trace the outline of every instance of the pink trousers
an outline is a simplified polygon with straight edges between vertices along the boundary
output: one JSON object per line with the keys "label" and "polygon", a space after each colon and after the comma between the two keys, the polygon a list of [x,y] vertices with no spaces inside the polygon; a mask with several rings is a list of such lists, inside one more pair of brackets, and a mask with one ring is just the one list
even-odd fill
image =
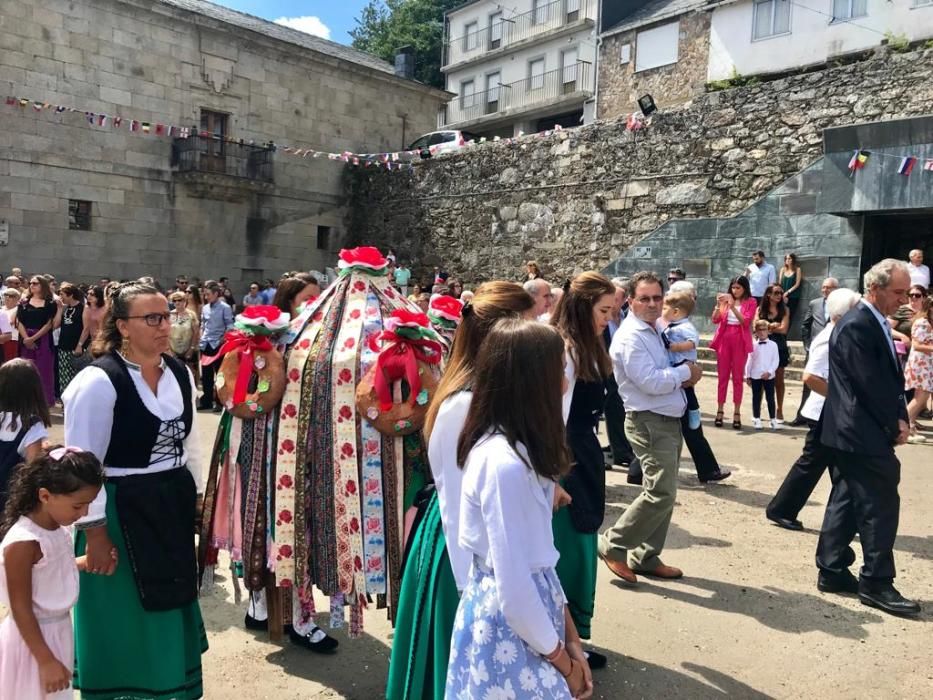
{"label": "pink trousers", "polygon": [[744,325],[727,325],[720,337],[717,352],[718,403],[723,405],[726,401],[728,383],[731,376],[733,387],[733,403],[739,405],[742,401],[744,384],[743,380],[745,367],[747,359],[746,343],[744,335],[749,332]]}

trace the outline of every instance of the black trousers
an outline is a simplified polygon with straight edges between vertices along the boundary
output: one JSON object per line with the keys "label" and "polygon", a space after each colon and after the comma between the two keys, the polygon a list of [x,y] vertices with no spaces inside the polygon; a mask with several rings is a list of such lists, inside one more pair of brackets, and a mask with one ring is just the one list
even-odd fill
{"label": "black trousers", "polygon": [[[209,365],[202,365],[201,371],[203,395],[199,403],[201,408],[212,408],[215,400],[215,393],[214,382],[216,369],[221,360],[219,358],[216,362]],[[214,356],[219,349],[219,346],[207,346],[201,350],[202,356]]]}
{"label": "black trousers", "polygon": [[810,395],[811,391],[808,385],[805,382],[803,385],[803,390],[801,400],[796,414],[795,421],[805,421],[809,420],[802,415],[801,411]]}
{"label": "black trousers", "polygon": [[761,407],[762,393],[764,393],[770,418],[775,418],[775,379],[751,379],[753,418],[760,418],[761,412]]}
{"label": "black trousers", "polygon": [[789,471],[777,493],[768,505],[766,511],[769,517],[795,520],[815,488],[830,463],[830,450],[821,444],[821,428],[819,423],[805,418],[809,428],[802,452]]}
{"label": "black trousers", "polygon": [[626,413],[624,405],[618,390],[618,385],[613,375],[607,379],[606,386],[607,394],[604,409],[605,422],[614,464],[632,464],[636,459],[624,431],[625,417]]}
{"label": "black trousers", "polygon": [[[702,425],[695,430],[690,430],[688,416],[686,412],[681,418],[681,425],[684,442],[688,449],[694,462],[698,478],[704,480],[720,471],[720,466],[710,446],[703,433]],[[628,472],[629,476],[642,476],[641,464],[636,461],[630,464]]]}
{"label": "black trousers", "polygon": [[816,554],[816,562],[819,569],[828,575],[839,574],[847,567],[849,545],[858,533],[863,553],[863,565],[860,572],[860,582],[868,587],[876,586],[880,588],[890,585],[895,575],[893,550],[899,522],[899,503],[898,486],[900,475],[900,464],[892,449],[889,454],[882,456],[865,456],[833,449],[830,454],[833,488],[827,505]]}

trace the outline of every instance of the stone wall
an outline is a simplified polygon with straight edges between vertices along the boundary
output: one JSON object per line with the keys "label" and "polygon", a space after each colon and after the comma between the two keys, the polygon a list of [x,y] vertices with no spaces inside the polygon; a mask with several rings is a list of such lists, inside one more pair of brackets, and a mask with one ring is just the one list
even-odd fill
{"label": "stone wall", "polygon": [[[677,63],[636,72],[637,30],[626,31],[604,37],[600,45],[598,105],[598,117],[603,120],[623,117],[638,110],[637,99],[646,94],[652,95],[659,109],[667,110],[683,105],[704,92],[709,53],[711,12],[701,11],[678,17],[680,34]],[[619,62],[623,45],[630,45],[631,57],[628,63]]]}
{"label": "stone wall", "polygon": [[[822,155],[822,130],[827,127],[931,113],[933,109],[933,51],[900,54],[880,53],[863,62],[697,97],[689,108],[659,111],[646,131],[629,134],[622,119],[542,136],[528,136],[511,143],[485,143],[460,153],[419,164],[413,174],[360,172],[353,181],[350,227],[356,239],[394,247],[403,257],[413,257],[420,272],[441,261],[454,274],[472,283],[493,278],[520,279],[524,260],[535,258],[554,282],[585,269],[603,269],[621,258],[631,259],[635,244],[670,221],[734,218]],[[728,232],[729,247],[724,259],[742,260],[758,247],[775,256],[794,249],[783,222],[757,216],[738,217]],[[858,237],[838,238],[823,231],[820,244],[826,252],[838,246],[840,256],[859,258]],[[788,191],[785,196],[770,199],[773,215],[793,215],[809,196]],[[703,257],[673,238],[663,259],[645,261],[659,268],[671,257]]]}
{"label": "stone wall", "polygon": [[[329,151],[381,151],[400,148],[435,126],[437,109],[443,95],[362,62],[332,56],[166,3],[141,0],[2,0],[0,14],[0,93],[162,124],[198,125],[202,108],[228,114],[228,134],[259,143],[272,141]],[[327,160],[274,155],[274,188],[242,188],[183,182],[170,170],[172,140],[118,130],[90,126],[83,115],[0,106],[0,219],[9,223],[10,242],[3,252],[4,267],[20,266],[28,273],[42,270],[73,281],[152,274],[165,279],[183,273],[205,277],[227,276],[235,281],[331,265],[343,232],[344,164]],[[68,230],[68,199],[92,201],[91,231]],[[334,233],[323,251],[317,249],[317,226],[331,226]]]}

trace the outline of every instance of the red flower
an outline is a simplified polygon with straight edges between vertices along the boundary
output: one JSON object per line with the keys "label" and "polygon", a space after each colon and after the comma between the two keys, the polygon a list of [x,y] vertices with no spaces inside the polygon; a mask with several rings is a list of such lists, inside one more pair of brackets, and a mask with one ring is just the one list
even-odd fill
{"label": "red flower", "polygon": [[352,518],[349,525],[351,533],[355,533],[359,532],[360,527],[359,522],[356,518]]}
{"label": "red flower", "polygon": [[386,296],[390,299],[394,299],[396,295],[394,291],[391,287],[387,287],[385,291]]}
{"label": "red flower", "polygon": [[286,439],[282,441],[281,446],[283,450],[289,453],[294,452],[295,448],[294,442],[290,439]]}
{"label": "red flower", "polygon": [[291,488],[294,484],[293,480],[291,476],[287,474],[283,474],[280,478],[279,482],[282,487],[287,488]]}
{"label": "red flower", "polygon": [[310,339],[303,339],[299,344],[299,348],[303,349],[307,349],[311,347],[311,343]]}
{"label": "red flower", "polygon": [[270,305],[256,305],[247,307],[238,315],[250,320],[263,320],[269,322],[276,323],[280,321],[283,313],[278,307]]}
{"label": "red flower", "polygon": [[292,523],[292,513],[288,510],[283,510],[279,512],[278,518],[279,522],[288,523]]}
{"label": "red flower", "polygon": [[360,318],[361,314],[360,310],[358,309],[353,309],[350,314],[350,318],[355,320],[356,319]]}
{"label": "red flower", "polygon": [[357,486],[354,480],[347,480],[346,487],[346,492],[351,495],[356,494],[357,490]]}
{"label": "red flower", "polygon": [[280,587],[288,588],[292,587],[292,583],[291,579],[286,578],[282,578],[279,584]]}
{"label": "red flower", "polygon": [[430,309],[440,313],[452,319],[460,318],[462,314],[463,303],[459,300],[449,296],[444,295],[437,297],[430,302]]}
{"label": "red flower", "polygon": [[365,283],[359,280],[357,280],[353,285],[353,289],[356,291],[363,291],[366,287]]}
{"label": "red flower", "polygon": [[349,383],[352,379],[352,373],[350,369],[346,368],[340,370],[338,377],[339,383]]}
{"label": "red flower", "polygon": [[376,247],[362,246],[351,249],[342,249],[338,255],[341,260],[349,265],[360,263],[376,268],[386,267],[387,261]]}
{"label": "red flower", "polygon": [[353,338],[347,338],[343,346],[347,349],[351,349],[355,347],[356,343],[355,339]]}
{"label": "red flower", "polygon": [[323,318],[323,312],[319,310],[313,314],[312,320],[315,322],[320,322]]}
{"label": "red flower", "polygon": [[293,554],[292,547],[286,544],[279,547],[279,553],[282,557],[287,558],[292,558]]}
{"label": "red flower", "polygon": [[296,368],[294,368],[289,371],[288,376],[289,381],[293,382],[297,382],[300,378],[300,371]]}
{"label": "red flower", "polygon": [[391,316],[403,324],[416,324],[425,327],[429,327],[429,319],[425,313],[421,312],[415,312],[405,309],[397,309],[391,312]]}
{"label": "red flower", "polygon": [[361,571],[363,567],[361,558],[359,556],[355,556],[354,559],[354,570],[357,571]]}
{"label": "red flower", "polygon": [[341,453],[343,456],[348,458],[353,456],[354,452],[354,447],[349,442],[345,442],[341,448]]}
{"label": "red flower", "polygon": [[294,418],[297,414],[297,407],[293,404],[287,404],[284,408],[284,413],[285,417]]}
{"label": "red flower", "polygon": [[345,420],[350,420],[352,417],[352,412],[349,406],[343,405],[339,410],[340,421]]}

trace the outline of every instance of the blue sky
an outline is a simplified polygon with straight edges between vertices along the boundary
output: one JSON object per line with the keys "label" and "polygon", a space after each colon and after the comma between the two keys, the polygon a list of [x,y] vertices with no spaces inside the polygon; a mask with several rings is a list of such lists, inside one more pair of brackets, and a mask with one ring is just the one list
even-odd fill
{"label": "blue sky", "polygon": [[274,21],[286,18],[282,23],[343,44],[349,44],[351,39],[348,32],[356,26],[355,20],[359,15],[362,8],[367,4],[367,0],[211,0],[221,5]]}

